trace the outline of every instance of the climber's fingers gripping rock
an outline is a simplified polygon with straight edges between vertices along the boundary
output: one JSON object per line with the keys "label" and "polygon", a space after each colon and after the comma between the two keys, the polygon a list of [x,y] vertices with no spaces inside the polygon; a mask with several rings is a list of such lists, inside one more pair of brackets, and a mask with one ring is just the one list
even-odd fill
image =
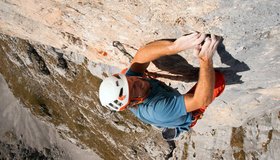
{"label": "climber's fingers gripping rock", "polygon": [[193,48],[197,45],[199,44],[205,39],[206,35],[206,34],[194,32],[194,33],[184,36],[181,37],[177,39],[174,43],[175,48],[180,51],[182,51],[188,49]]}
{"label": "climber's fingers gripping rock", "polygon": [[211,34],[211,37],[206,37],[203,44],[196,45],[194,49],[194,55],[199,58],[203,60],[208,60],[212,59],[213,56],[221,39],[222,38],[213,34]]}

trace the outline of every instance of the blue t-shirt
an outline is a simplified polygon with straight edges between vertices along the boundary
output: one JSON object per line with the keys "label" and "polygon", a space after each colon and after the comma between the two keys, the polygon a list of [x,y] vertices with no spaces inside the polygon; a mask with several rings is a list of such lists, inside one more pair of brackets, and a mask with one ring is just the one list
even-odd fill
{"label": "blue t-shirt", "polygon": [[[191,113],[186,112],[186,109],[184,101],[184,97],[176,90],[172,88],[167,86],[161,82],[157,80],[153,79],[147,79],[151,85],[151,90],[148,96],[144,101],[144,102],[140,104],[136,107],[129,108],[132,113],[142,121],[146,123],[151,124],[160,128],[176,128],[180,131],[188,131],[190,126],[192,122],[192,117]],[[144,76],[140,73],[134,72],[129,69],[126,73],[126,76]]]}

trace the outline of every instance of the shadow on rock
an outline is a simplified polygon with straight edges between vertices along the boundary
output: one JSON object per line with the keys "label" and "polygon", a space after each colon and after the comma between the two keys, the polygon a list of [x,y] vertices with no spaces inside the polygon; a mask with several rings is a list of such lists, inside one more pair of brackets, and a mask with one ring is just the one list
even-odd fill
{"label": "shadow on rock", "polygon": [[[194,67],[186,61],[186,59],[177,54],[178,55],[165,56],[153,61],[153,64],[158,68],[163,71],[169,72],[167,73],[162,73],[161,71],[153,72],[149,72],[149,75],[156,78],[157,77],[165,78],[173,80],[188,82],[193,82],[198,80],[199,67]],[[244,82],[241,79],[242,76],[236,74],[239,72],[242,72],[250,70],[250,69],[247,64],[236,59],[227,51],[226,50],[225,46],[223,43],[223,38],[220,44],[217,49],[217,52],[221,59],[221,62],[229,66],[224,68],[222,67],[215,68],[215,70],[222,72],[225,76],[227,86],[228,85],[235,84],[240,84]],[[113,46],[117,47],[124,55],[128,56],[128,58],[132,59],[132,56],[127,52],[122,44],[118,41],[114,41]],[[177,39],[161,39],[156,41],[166,40],[164,41],[169,41],[173,42]]]}
{"label": "shadow on rock", "polygon": [[154,61],[153,62],[158,69],[169,72],[171,74],[165,74],[158,72],[154,72],[148,73],[152,76],[157,77],[168,78],[168,79],[181,81],[190,82],[197,81],[198,77],[199,68],[195,67],[194,67],[187,62],[184,58],[179,55],[173,55],[169,56],[165,56],[158,59]]}
{"label": "shadow on rock", "polygon": [[176,145],[174,140],[170,140],[172,141],[166,141],[168,144],[169,148],[169,152],[166,156],[165,154],[165,160],[167,160],[173,156],[174,149],[176,148]]}
{"label": "shadow on rock", "polygon": [[236,59],[227,51],[226,50],[225,46],[223,43],[223,39],[217,49],[217,52],[221,59],[221,62],[224,64],[228,65],[230,67],[224,68],[218,68],[216,69],[220,71],[225,74],[226,83],[227,85],[234,84],[240,84],[244,82],[241,79],[242,76],[241,75],[237,75],[238,72],[242,72],[250,70],[249,66],[247,64]]}
{"label": "shadow on rock", "polygon": [[[173,80],[177,80],[187,82],[193,82],[198,80],[198,78],[199,68],[195,67],[194,67],[187,62],[184,58],[179,55],[173,55],[169,56],[165,56],[158,59],[154,61],[153,62],[158,69],[169,72],[171,74],[163,74],[159,72],[151,72],[150,75],[155,77],[159,77],[166,78]],[[239,72],[242,72],[250,70],[250,69],[247,64],[236,59],[227,51],[226,50],[222,40],[220,44],[217,49],[218,54],[221,58],[221,62],[229,66],[225,68],[221,67],[217,68],[214,69],[221,72],[225,74],[226,83],[227,85],[236,84],[240,84],[244,82],[241,79],[242,76],[236,74]],[[163,39],[166,40],[173,41],[173,39]]]}
{"label": "shadow on rock", "polygon": [[[190,82],[197,81],[198,79],[199,68],[195,67],[194,67],[188,63],[185,59],[179,55],[176,54],[176,55],[165,56],[153,61],[152,63],[158,68],[163,71],[166,71],[170,73],[171,74],[161,73],[160,71],[158,72],[149,72],[149,76],[150,75],[153,77],[158,77],[181,81]],[[173,42],[177,39],[162,39],[158,40],[155,41],[169,41]]]}

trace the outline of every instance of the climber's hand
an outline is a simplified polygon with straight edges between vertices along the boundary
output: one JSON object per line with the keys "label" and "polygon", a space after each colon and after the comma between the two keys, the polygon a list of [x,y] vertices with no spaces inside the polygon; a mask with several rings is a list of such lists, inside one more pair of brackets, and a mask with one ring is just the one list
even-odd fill
{"label": "climber's hand", "polygon": [[221,39],[221,37],[217,36],[216,36],[213,34],[211,34],[211,37],[206,37],[205,40],[204,44],[201,45],[201,44],[195,46],[194,51],[194,55],[202,60],[211,60],[214,54]]}
{"label": "climber's hand", "polygon": [[205,39],[206,35],[202,33],[199,33],[195,32],[189,35],[183,36],[174,41],[173,47],[174,45],[175,50],[179,52],[187,49],[193,48],[197,45],[198,45]]}

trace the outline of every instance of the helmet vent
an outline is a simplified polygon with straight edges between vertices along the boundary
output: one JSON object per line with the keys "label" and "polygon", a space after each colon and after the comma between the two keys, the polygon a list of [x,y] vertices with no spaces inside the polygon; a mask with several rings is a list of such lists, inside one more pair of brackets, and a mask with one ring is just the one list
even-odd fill
{"label": "helmet vent", "polygon": [[119,79],[121,79],[119,75],[118,74],[114,74],[116,75],[112,75]]}
{"label": "helmet vent", "polygon": [[123,88],[120,89],[119,97],[122,97],[123,95]]}
{"label": "helmet vent", "polygon": [[118,107],[115,106],[111,103],[109,103],[110,107],[116,109],[114,110],[118,110]]}
{"label": "helmet vent", "polygon": [[123,104],[121,103],[117,100],[116,100],[113,102],[119,106],[121,106]]}
{"label": "helmet vent", "polygon": [[116,82],[116,86],[119,86],[119,82],[117,80]]}

